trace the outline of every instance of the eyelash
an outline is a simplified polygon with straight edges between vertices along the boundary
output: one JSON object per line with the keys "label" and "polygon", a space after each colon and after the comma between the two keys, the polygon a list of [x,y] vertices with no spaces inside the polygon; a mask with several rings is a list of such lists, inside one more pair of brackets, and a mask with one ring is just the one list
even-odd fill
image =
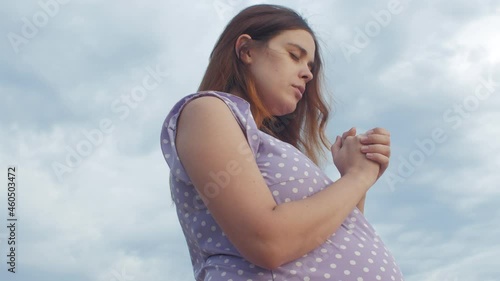
{"label": "eyelash", "polygon": [[300,60],[299,59],[297,56],[292,53],[290,53],[290,56],[296,61]]}
{"label": "eyelash", "polygon": [[[292,58],[293,59],[296,61],[299,61],[300,60],[299,57],[298,57],[292,53],[290,53],[290,55]],[[313,72],[313,68],[311,66],[310,71]]]}

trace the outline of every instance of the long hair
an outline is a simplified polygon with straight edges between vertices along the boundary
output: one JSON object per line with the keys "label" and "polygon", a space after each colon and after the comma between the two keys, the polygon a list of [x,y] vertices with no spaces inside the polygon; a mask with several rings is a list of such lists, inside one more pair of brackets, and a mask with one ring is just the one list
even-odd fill
{"label": "long hair", "polygon": [[[316,36],[305,20],[293,10],[279,5],[260,4],[245,8],[230,21],[216,43],[210,55],[209,63],[198,91],[206,91],[211,90],[215,91],[228,92],[233,89],[242,94],[244,99],[249,102],[252,114],[259,129],[275,137],[292,145],[301,151],[312,160],[315,164],[320,165],[318,155],[323,156],[321,143],[329,150],[331,145],[324,133],[329,115],[330,108],[325,102],[320,92],[322,76],[322,62]],[[313,78],[307,85],[305,93],[298,103],[294,112],[283,116],[273,116],[265,106],[256,90],[255,82],[245,66],[238,58],[234,48],[238,37],[242,34],[250,35],[255,45],[261,47],[266,47],[269,40],[287,30],[304,30],[310,33],[315,43],[315,65],[312,70]]]}

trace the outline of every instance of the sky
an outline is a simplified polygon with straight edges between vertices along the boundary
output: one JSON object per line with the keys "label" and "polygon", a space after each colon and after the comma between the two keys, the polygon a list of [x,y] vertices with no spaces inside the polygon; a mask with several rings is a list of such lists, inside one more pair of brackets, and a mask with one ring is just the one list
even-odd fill
{"label": "sky", "polygon": [[[318,37],[324,63],[325,88],[333,107],[327,130],[330,141],[353,126],[361,133],[377,126],[391,131],[391,161],[388,169],[367,194],[365,214],[394,256],[408,281],[480,281],[500,280],[500,212],[497,207],[500,202],[500,109],[500,1],[430,0],[322,1],[317,0],[273,1],[214,0],[206,1],[116,1],[41,0],[3,3],[0,12],[0,165],[2,172],[0,199],[0,280],[142,281],[177,280],[194,280],[187,247],[170,196],[168,167],[160,149],[160,133],[163,121],[173,105],[184,96],[196,92],[216,40],[230,19],[247,6],[262,3],[286,5],[304,16]],[[15,229],[8,229],[8,167],[15,167]],[[15,238],[15,273],[9,272],[10,248],[10,237]],[[334,181],[340,177],[330,157],[325,170]]]}

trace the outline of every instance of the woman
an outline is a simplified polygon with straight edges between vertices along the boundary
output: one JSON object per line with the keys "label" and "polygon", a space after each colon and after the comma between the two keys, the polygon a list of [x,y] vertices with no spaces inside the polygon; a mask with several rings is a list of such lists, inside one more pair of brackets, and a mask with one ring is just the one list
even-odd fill
{"label": "woman", "polygon": [[385,170],[389,161],[389,133],[380,127],[358,136],[354,128],[337,137],[331,149],[333,160],[341,175],[340,179],[333,181],[319,168],[318,152],[322,146],[331,147],[324,134],[329,111],[320,93],[321,60],[315,35],[304,20],[291,9],[275,5],[257,5],[246,8],[233,18],[220,37],[211,54],[208,67],[197,93],[188,95],[175,105],[166,118],[161,135],[162,150],[171,171],[170,180],[172,197],[176,205],[179,220],[188,245],[196,280],[344,280],[404,280],[392,256],[363,215],[364,195]]}

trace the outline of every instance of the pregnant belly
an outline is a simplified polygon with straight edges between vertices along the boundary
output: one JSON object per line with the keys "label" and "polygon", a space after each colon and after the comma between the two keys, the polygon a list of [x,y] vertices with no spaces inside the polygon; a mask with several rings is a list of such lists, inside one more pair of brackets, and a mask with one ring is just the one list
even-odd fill
{"label": "pregnant belly", "polygon": [[291,281],[293,280],[308,281],[324,280],[361,281],[384,280],[403,281],[403,277],[401,272],[393,257],[373,228],[356,208],[346,219],[339,229],[331,236],[319,247],[300,258],[288,263],[273,271],[275,277],[274,281],[283,280]]}

